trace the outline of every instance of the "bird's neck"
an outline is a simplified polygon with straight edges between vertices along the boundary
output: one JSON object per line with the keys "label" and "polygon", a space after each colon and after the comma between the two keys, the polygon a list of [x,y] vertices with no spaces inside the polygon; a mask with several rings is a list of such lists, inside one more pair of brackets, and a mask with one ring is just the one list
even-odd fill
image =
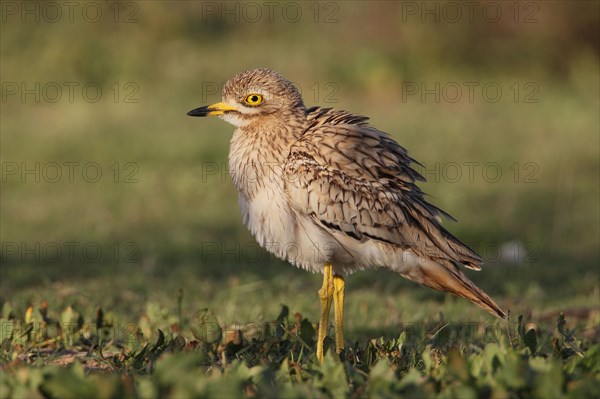
{"label": "bird's neck", "polygon": [[250,124],[236,129],[231,140],[230,156],[242,158],[248,161],[267,162],[285,162],[289,154],[290,147],[301,137],[305,129],[307,122],[303,109],[302,112],[296,112],[283,115],[281,114],[274,114],[265,116],[255,123]]}
{"label": "bird's neck", "polygon": [[287,115],[284,119],[283,115],[262,118],[261,122],[235,129],[230,145],[229,162],[230,173],[237,189],[251,197],[257,189],[279,184],[291,146],[299,139],[304,131],[307,122],[303,112]]}

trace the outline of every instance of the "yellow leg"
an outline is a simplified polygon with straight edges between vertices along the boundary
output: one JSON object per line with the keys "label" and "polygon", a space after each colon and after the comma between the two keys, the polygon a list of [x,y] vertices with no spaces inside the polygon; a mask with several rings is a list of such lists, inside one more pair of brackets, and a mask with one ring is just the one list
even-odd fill
{"label": "yellow leg", "polygon": [[334,311],[335,321],[336,343],[336,352],[339,354],[344,347],[343,326],[343,310],[344,302],[345,286],[345,282],[343,277],[338,275],[333,276],[334,290]]}
{"label": "yellow leg", "polygon": [[330,310],[334,293],[334,280],[332,272],[332,267],[331,263],[327,263],[324,267],[323,285],[318,292],[321,304],[321,314],[318,329],[317,352],[317,358],[321,364],[323,360],[323,343],[326,336],[329,319]]}

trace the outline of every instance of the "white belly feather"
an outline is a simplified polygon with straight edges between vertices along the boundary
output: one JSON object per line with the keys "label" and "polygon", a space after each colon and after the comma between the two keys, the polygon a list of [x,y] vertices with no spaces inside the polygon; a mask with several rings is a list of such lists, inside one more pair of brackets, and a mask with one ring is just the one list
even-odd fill
{"label": "white belly feather", "polygon": [[387,266],[398,272],[407,275],[416,265],[416,256],[411,252],[403,252],[386,248],[382,248],[382,244],[369,240],[361,243],[341,233],[334,234],[321,228],[311,219],[302,216],[298,217],[289,207],[285,193],[275,185],[256,192],[251,201],[241,192],[238,199],[244,222],[261,246],[274,255],[296,266],[312,272],[322,272],[325,262],[332,262],[336,272],[340,274],[348,274],[361,269],[382,266]]}

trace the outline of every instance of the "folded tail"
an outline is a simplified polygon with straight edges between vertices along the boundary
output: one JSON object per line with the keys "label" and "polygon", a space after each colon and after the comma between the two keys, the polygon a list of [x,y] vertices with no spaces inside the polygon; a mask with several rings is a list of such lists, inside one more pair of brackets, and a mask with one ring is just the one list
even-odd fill
{"label": "folded tail", "polygon": [[419,278],[410,278],[413,280],[425,286],[441,291],[446,291],[467,299],[496,316],[503,318],[507,318],[506,314],[491,298],[466,277],[456,265],[449,263],[445,265],[432,261],[420,262],[420,273]]}

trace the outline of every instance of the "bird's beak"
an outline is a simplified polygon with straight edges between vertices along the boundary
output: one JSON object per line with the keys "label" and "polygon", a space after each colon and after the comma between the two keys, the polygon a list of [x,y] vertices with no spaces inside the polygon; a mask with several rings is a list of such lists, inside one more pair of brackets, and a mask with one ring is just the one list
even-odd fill
{"label": "bird's beak", "polygon": [[237,110],[235,108],[230,106],[223,102],[219,102],[208,106],[203,106],[190,111],[186,114],[189,116],[199,117],[210,116],[214,116],[223,115],[225,112]]}

